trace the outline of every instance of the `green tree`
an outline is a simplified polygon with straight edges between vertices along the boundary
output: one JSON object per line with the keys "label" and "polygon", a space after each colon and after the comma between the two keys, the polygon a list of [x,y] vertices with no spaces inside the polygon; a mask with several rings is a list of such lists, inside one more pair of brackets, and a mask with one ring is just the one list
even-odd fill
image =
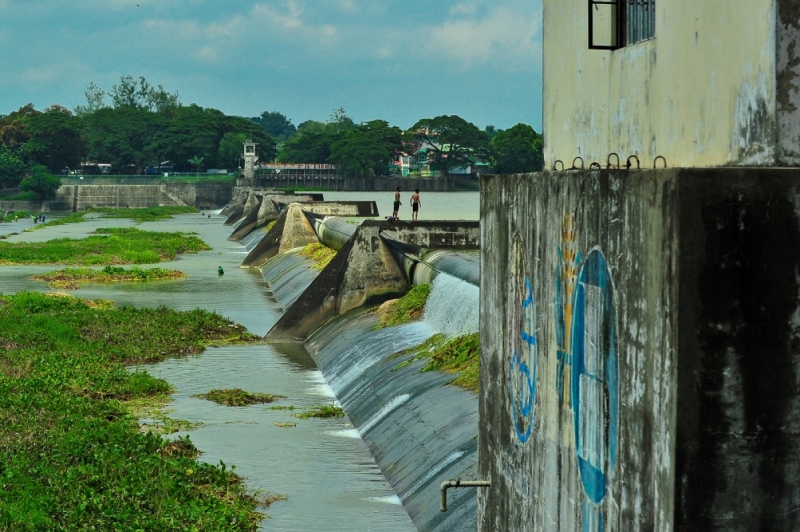
{"label": "green tree", "polygon": [[509,129],[498,133],[492,141],[493,154],[492,161],[493,171],[500,174],[523,173],[541,171],[543,166],[543,147],[542,136],[536,133],[532,127],[526,124],[520,123]]}
{"label": "green tree", "polygon": [[19,156],[24,156],[20,152],[21,147],[30,139],[30,134],[27,127],[27,118],[41,113],[34,108],[33,104],[30,103],[11,113],[2,119],[0,119],[0,144],[6,147]]}
{"label": "green tree", "polygon": [[86,145],[79,120],[64,106],[54,105],[45,109],[43,113],[31,114],[24,119],[27,131],[30,135],[30,139],[21,147],[21,152],[27,156],[30,163],[44,165],[53,173],[59,174],[64,167],[76,168],[80,165],[81,159],[86,151]]}
{"label": "green tree", "polygon": [[4,146],[0,146],[0,188],[16,188],[24,177],[26,168],[23,162],[10,150]]}
{"label": "green tree", "polygon": [[252,118],[253,122],[259,124],[264,131],[280,141],[286,141],[296,132],[296,128],[286,116],[278,112],[271,112],[265,111],[258,117]]}
{"label": "green tree", "polygon": [[231,132],[226,133],[220,141],[218,152],[218,163],[221,168],[232,169],[240,168],[240,162],[243,156],[243,146],[247,139],[247,135],[241,133]]}
{"label": "green tree", "polygon": [[316,128],[307,128],[295,135],[282,145],[281,151],[278,156],[278,160],[283,163],[327,163],[331,153],[331,145],[334,139],[327,131],[315,131]]}
{"label": "green tree", "polygon": [[343,170],[356,172],[361,175],[373,175],[384,170],[391,159],[387,146],[382,143],[378,137],[365,128],[361,127],[356,127],[347,131],[331,143],[329,160]]}
{"label": "green tree", "polygon": [[469,165],[489,157],[490,151],[490,145],[488,135],[473,124],[457,116],[442,115],[431,119],[421,119],[408,131],[407,138],[415,148],[427,148],[434,167],[446,175],[450,173],[452,169]]}
{"label": "green tree", "polygon": [[45,166],[41,165],[32,166],[30,176],[22,180],[19,186],[20,190],[24,192],[34,192],[39,200],[47,200],[52,199],[56,196],[56,192],[61,185],[60,177],[50,174]]}

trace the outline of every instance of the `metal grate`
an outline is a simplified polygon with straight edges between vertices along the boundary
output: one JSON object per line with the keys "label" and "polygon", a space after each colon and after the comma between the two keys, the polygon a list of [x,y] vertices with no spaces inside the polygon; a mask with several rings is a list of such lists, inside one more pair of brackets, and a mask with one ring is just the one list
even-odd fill
{"label": "metal grate", "polygon": [[654,38],[655,29],[655,0],[625,0],[626,4],[625,14],[626,20],[626,44],[632,44]]}

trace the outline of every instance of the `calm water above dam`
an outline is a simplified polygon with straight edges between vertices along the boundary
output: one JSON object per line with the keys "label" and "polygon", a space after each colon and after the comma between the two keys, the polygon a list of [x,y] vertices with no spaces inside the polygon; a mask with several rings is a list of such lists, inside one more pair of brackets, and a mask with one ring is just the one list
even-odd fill
{"label": "calm water above dam", "polygon": [[[289,497],[268,510],[270,517],[261,524],[265,530],[387,530],[414,530],[412,523],[356,431],[346,419],[300,420],[289,411],[269,409],[274,405],[295,407],[294,413],[335,401],[333,393],[301,344],[287,343],[210,349],[199,356],[170,360],[144,368],[149,372],[170,382],[176,390],[169,416],[204,424],[187,434],[202,452],[201,460],[235,466],[253,488]],[[280,316],[281,311],[259,272],[237,269],[247,252],[242,244],[226,241],[233,228],[224,225],[222,216],[181,215],[172,220],[138,225],[141,229],[165,231],[194,231],[214,249],[158,266],[184,271],[189,278],[179,281],[90,285],[72,293],[78,297],[110,299],[121,305],[154,307],[162,305],[180,310],[199,308],[213,310],[243,325],[255,334],[264,335]],[[478,219],[478,193],[423,193],[420,219]],[[191,396],[216,388],[235,388],[287,396],[277,403],[239,408],[224,407]],[[54,227],[9,237],[9,241],[40,241],[64,237],[78,238],[99,227],[136,226],[128,220],[93,220],[79,224]],[[54,270],[54,266],[3,266],[0,278],[0,294],[28,290],[49,290],[44,283],[27,279],[33,273]],[[355,192],[324,192],[326,200],[376,200],[382,217],[391,212],[392,193]],[[0,225],[0,235],[15,232],[33,224],[28,220]],[[410,219],[409,191],[403,191],[400,219]],[[225,268],[225,276],[217,276],[217,266]],[[293,427],[278,427],[280,423],[296,423]]]}

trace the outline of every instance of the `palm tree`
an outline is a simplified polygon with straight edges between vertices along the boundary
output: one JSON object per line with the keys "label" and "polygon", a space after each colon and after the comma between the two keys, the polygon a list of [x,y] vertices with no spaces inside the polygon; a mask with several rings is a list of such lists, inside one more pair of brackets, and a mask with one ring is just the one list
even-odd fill
{"label": "palm tree", "polygon": [[204,160],[204,158],[202,157],[198,157],[196,154],[195,156],[187,161],[190,164],[196,167],[196,174],[199,180],[199,168],[202,164]]}

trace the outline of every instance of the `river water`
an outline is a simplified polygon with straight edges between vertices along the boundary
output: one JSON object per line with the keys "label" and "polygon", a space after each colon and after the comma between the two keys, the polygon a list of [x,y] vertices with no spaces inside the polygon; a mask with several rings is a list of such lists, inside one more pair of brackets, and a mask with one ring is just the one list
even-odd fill
{"label": "river water", "polygon": [[[364,444],[347,419],[297,419],[292,413],[331,403],[336,398],[303,346],[298,343],[275,343],[263,345],[213,348],[199,355],[143,366],[148,372],[169,382],[176,390],[169,408],[171,417],[204,424],[199,428],[175,436],[188,435],[202,452],[200,460],[236,466],[236,472],[246,477],[249,487],[288,497],[266,511],[272,517],[261,522],[264,530],[293,531],[323,530],[338,531],[391,531],[414,530],[414,526]],[[166,221],[138,224],[144,230],[195,232],[214,249],[158,265],[183,271],[189,278],[177,281],[91,285],[71,293],[79,297],[109,299],[120,305],[143,307],[164,306],[179,310],[201,308],[217,312],[247,327],[253,333],[264,336],[282,313],[260,272],[237,268],[247,253],[242,244],[226,240],[232,230],[217,213],[181,215]],[[423,193],[420,219],[478,219],[478,193]],[[9,236],[8,241],[41,241],[64,237],[81,238],[98,227],[135,227],[131,221],[97,219]],[[277,403],[237,408],[225,407],[192,396],[217,388],[235,388],[286,396]],[[54,266],[3,266],[0,278],[0,294],[28,290],[48,291],[44,283],[27,279],[31,274],[53,270]],[[390,213],[393,194],[365,192],[324,192],[326,200],[377,200],[381,216]],[[33,224],[28,220],[0,225],[0,234],[11,234]],[[272,409],[271,406],[294,406],[294,411]],[[410,212],[405,190],[403,198],[407,216]],[[218,266],[224,267],[225,276],[217,276]]]}

